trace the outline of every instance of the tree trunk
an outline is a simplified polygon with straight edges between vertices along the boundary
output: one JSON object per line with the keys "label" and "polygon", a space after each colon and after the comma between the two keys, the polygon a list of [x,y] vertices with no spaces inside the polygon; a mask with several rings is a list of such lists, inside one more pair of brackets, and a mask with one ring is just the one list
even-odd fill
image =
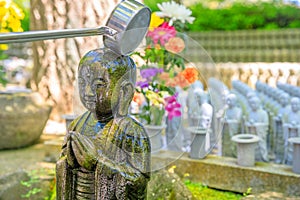
{"label": "tree trunk", "polygon": [[[60,119],[61,114],[73,113],[74,87],[76,78],[77,68],[80,59],[84,54],[90,50],[101,47],[102,36],[91,37],[50,40],[34,42],[32,46],[34,63],[31,84],[32,89],[40,92],[46,100],[53,105],[53,110],[51,118],[56,120]],[[76,28],[91,28],[105,25],[105,23],[113,9],[120,0],[78,0],[74,1],[68,0],[31,0],[31,30],[52,30]]]}

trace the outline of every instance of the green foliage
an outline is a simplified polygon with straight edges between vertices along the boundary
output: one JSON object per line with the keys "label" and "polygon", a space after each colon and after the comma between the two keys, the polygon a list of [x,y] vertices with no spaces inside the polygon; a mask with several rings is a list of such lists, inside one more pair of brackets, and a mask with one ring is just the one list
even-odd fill
{"label": "green foliage", "polygon": [[221,191],[210,188],[202,184],[198,183],[194,183],[189,180],[187,180],[186,179],[185,184],[192,193],[195,198],[195,199],[202,200],[217,200],[215,199],[222,200],[240,200],[243,196],[244,195],[233,193],[234,192]]}
{"label": "green foliage", "polygon": [[153,125],[160,125],[162,122],[165,111],[164,109],[160,109],[160,108],[155,106],[151,106],[150,109],[150,113],[152,113],[152,117],[151,115],[152,118],[150,123],[149,124],[152,122]]}
{"label": "green foliage", "polygon": [[300,8],[292,5],[283,4],[271,2],[251,3],[246,4],[237,2],[231,5],[233,6],[216,9],[211,9],[204,6],[200,3],[195,4],[190,7],[196,20],[192,25],[189,25],[189,30],[194,31],[224,30],[234,30],[257,29],[265,29],[294,28],[300,28]]}
{"label": "green foliage", "polygon": [[166,0],[154,0],[156,1],[152,0],[144,0],[144,4],[148,6],[151,10],[152,11],[158,11],[159,10],[157,6],[157,2],[158,3],[166,2]]}
{"label": "green foliage", "polygon": [[56,181],[54,180],[51,185],[50,192],[49,190],[49,195],[43,199],[46,200],[56,200]]}
{"label": "green foliage", "polygon": [[243,193],[243,196],[247,196],[251,194],[252,190],[252,189],[253,188],[249,187],[246,192]]}
{"label": "green foliage", "polygon": [[20,181],[21,185],[27,188],[27,190],[26,194],[21,195],[22,198],[29,199],[38,199],[51,200],[55,200],[56,198],[56,192],[55,179],[52,179],[54,180],[50,182],[50,187],[48,188],[44,188],[42,183],[43,181],[40,177],[50,176],[50,177],[54,176],[55,171],[52,169],[41,168],[41,169],[32,170],[27,173],[29,177],[29,180],[24,181]]}
{"label": "green foliage", "polygon": [[23,198],[27,198],[28,199],[32,197],[34,195],[41,192],[42,191],[41,188],[34,187],[34,185],[40,181],[39,175],[38,174],[36,170],[34,170],[28,173],[28,174],[30,178],[28,181],[22,181],[20,182],[21,184],[22,185],[28,188],[29,188],[29,191],[25,194],[20,196]]}
{"label": "green foliage", "polygon": [[6,74],[2,65],[0,65],[0,85],[5,86],[7,86],[5,85],[9,82],[8,81],[6,78]]}
{"label": "green foliage", "polygon": [[[0,17],[0,32],[15,31],[21,31],[19,30],[28,31],[29,29],[29,15],[30,11],[29,6],[29,0],[13,0],[9,7],[1,10]],[[2,66],[0,62],[0,85],[4,86],[9,82],[6,78],[6,73],[3,66]],[[8,46],[9,45],[3,44],[1,45],[0,46],[0,61],[9,57],[6,55],[5,50],[7,50]],[[7,15],[11,16],[10,21],[2,16]],[[4,5],[0,5],[2,6],[6,5],[5,3]],[[11,19],[12,19],[14,20],[12,22]],[[20,30],[18,29],[21,28]]]}
{"label": "green foliage", "polygon": [[8,56],[3,52],[5,51],[0,50],[0,87],[1,85],[5,87],[8,82],[8,80],[6,74],[6,69],[5,71],[3,64],[2,66],[1,60],[3,60],[7,58]]}
{"label": "green foliage", "polygon": [[30,0],[12,0],[23,10],[24,14],[24,18],[21,21],[21,26],[23,29],[23,31],[29,31],[30,27],[30,10],[29,3],[30,5]]}

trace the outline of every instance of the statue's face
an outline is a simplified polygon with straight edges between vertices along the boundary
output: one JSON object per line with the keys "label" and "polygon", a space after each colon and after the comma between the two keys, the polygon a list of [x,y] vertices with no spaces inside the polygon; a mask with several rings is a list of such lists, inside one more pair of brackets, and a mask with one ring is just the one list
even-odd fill
{"label": "statue's face", "polygon": [[295,112],[299,111],[300,107],[300,101],[297,99],[292,99],[291,102],[291,108],[293,112]]}
{"label": "statue's face", "polygon": [[258,110],[260,105],[259,100],[255,98],[251,98],[249,101],[249,104],[253,111],[254,111]]}
{"label": "statue's face", "polygon": [[281,96],[280,101],[281,105],[284,106],[288,105],[289,101],[289,97],[286,95],[281,95],[280,98]]}
{"label": "statue's face", "polygon": [[134,82],[135,70],[135,65],[130,57],[117,55],[107,48],[103,48],[90,51],[81,59],[78,69],[78,77],[80,98],[84,106],[96,116],[98,120],[103,121],[112,117],[115,113],[125,109],[120,109],[120,102],[125,104],[125,100],[131,100],[129,95],[124,95],[125,92],[120,92],[123,87],[125,87],[126,83],[130,81]]}
{"label": "statue's face", "polygon": [[83,64],[79,71],[79,75],[78,77],[80,98],[84,106],[90,111],[94,113],[100,112],[102,114],[107,114],[112,112],[111,99],[112,95],[111,82],[109,74],[107,69],[103,67],[98,63],[95,63],[88,66]]}
{"label": "statue's face", "polygon": [[228,95],[226,99],[226,104],[230,107],[234,107],[236,104],[236,100],[234,96],[230,95]]}

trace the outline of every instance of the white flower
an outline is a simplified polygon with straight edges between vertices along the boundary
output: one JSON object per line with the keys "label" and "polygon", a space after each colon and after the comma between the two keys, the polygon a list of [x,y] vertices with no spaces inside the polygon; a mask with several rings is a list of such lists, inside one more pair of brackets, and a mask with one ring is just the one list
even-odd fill
{"label": "white flower", "polygon": [[160,18],[166,17],[170,18],[169,25],[172,26],[174,21],[179,20],[183,23],[187,22],[192,23],[195,19],[195,18],[190,16],[192,13],[190,9],[188,9],[183,5],[177,4],[176,2],[172,1],[170,2],[164,2],[161,4],[157,4],[158,8],[162,11],[156,13]]}

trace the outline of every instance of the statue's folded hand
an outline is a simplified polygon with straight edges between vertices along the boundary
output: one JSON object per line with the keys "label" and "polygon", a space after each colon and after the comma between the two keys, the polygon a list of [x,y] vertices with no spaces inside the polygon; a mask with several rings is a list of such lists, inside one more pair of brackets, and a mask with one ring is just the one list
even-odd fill
{"label": "statue's folded hand", "polygon": [[88,170],[93,170],[97,161],[97,154],[98,156],[97,150],[95,146],[91,140],[87,137],[79,133],[73,132],[71,136],[71,143],[74,154],[79,165],[83,167]]}
{"label": "statue's folded hand", "polygon": [[66,154],[66,158],[68,163],[71,167],[75,167],[76,163],[76,159],[73,152],[71,145],[71,141],[69,139],[67,142]]}

